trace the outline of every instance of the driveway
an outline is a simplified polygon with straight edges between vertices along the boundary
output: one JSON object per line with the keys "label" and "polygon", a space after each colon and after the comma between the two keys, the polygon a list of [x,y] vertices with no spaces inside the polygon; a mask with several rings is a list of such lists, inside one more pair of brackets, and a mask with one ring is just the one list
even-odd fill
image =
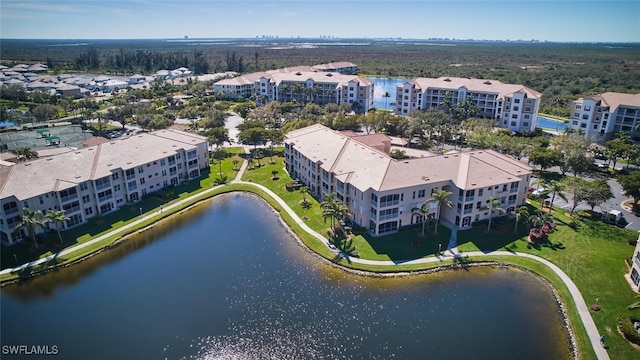
{"label": "driveway", "polygon": [[[601,206],[596,206],[594,210],[605,213],[611,210],[617,210],[622,211],[624,217],[627,222],[626,228],[631,229],[636,231],[640,231],[640,216],[637,215],[625,210],[621,206],[623,202],[632,198],[624,195],[624,192],[621,186],[615,179],[609,178],[607,182],[611,188],[614,197]],[[571,195],[565,193],[567,201],[563,200],[556,195],[553,205],[566,210],[570,210],[572,203],[572,199]],[[585,203],[581,203],[576,208],[576,210],[589,210],[592,208]],[[591,175],[586,175],[581,177],[591,180],[595,178]],[[532,184],[538,179],[532,175],[531,182]],[[567,174],[567,176],[574,176],[571,174]],[[550,196],[547,200],[551,201]],[[535,185],[529,185],[535,188]]]}

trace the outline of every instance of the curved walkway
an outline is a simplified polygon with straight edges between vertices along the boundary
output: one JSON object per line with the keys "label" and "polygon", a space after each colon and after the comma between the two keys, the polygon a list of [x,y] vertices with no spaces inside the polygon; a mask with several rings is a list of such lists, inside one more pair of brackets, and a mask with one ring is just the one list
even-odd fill
{"label": "curved walkway", "polygon": [[[457,250],[454,243],[455,237],[452,231],[452,238],[447,250],[444,255],[402,261],[402,260],[387,261],[363,259],[351,257],[347,254],[332,248],[325,237],[312,229],[292,210],[286,202],[265,186],[256,183],[240,181],[241,176],[248,162],[245,160],[237,176],[232,182],[254,186],[266,192],[286,211],[299,226],[317,239],[333,252],[351,262],[371,265],[394,266],[400,264],[422,264],[439,262],[445,259],[454,259],[463,257]],[[501,251],[487,253],[479,252],[465,252],[464,257],[479,257],[488,255],[495,256],[518,256],[532,259],[544,264],[557,274],[567,287],[574,300],[578,312],[598,359],[609,360],[608,352],[600,344],[600,334],[590,314],[589,309],[576,285],[564,271],[546,259],[526,253]],[[145,214],[139,219],[107,234],[101,236],[82,244],[63,250],[58,253],[27,263],[15,268],[10,268],[0,271],[0,274],[6,274],[42,264],[56,258],[84,248],[109,237],[125,231],[158,214],[160,210]],[[166,206],[164,210],[170,210],[181,205],[197,196],[203,196],[225,185],[220,185],[204,191],[187,198]]]}

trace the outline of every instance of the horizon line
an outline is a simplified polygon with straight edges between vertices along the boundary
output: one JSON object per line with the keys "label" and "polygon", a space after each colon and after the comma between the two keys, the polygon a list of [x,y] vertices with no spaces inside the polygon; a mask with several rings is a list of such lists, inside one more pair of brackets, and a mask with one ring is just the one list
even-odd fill
{"label": "horizon line", "polygon": [[134,38],[4,38],[0,37],[0,41],[11,40],[25,40],[70,41],[74,40],[85,41],[115,41],[138,40],[163,40],[182,41],[186,42],[200,40],[250,40],[257,41],[292,40],[357,40],[380,41],[426,41],[449,42],[494,42],[517,43],[571,43],[594,44],[640,44],[640,40],[634,41],[610,40],[552,40],[530,39],[477,39],[469,38],[465,39],[459,38],[434,37],[430,38],[381,37],[338,37],[282,36],[277,36],[263,37],[261,35],[253,37],[164,37],[150,38],[146,37]]}

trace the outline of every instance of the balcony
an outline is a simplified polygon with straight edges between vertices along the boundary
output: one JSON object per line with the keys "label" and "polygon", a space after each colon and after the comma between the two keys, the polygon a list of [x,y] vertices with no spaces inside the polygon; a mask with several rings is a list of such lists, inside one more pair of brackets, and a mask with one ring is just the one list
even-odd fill
{"label": "balcony", "polygon": [[111,186],[110,182],[106,182],[108,183],[103,183],[99,185],[96,186],[96,191],[98,191],[110,188]]}
{"label": "balcony", "polygon": [[107,195],[97,198],[100,203],[110,199],[113,198],[113,195],[111,194]]}
{"label": "balcony", "polygon": [[126,179],[127,181],[135,179],[135,174],[128,174],[126,177]]}
{"label": "balcony", "polygon": [[77,192],[73,194],[67,196],[61,197],[60,201],[62,202],[60,203],[65,203],[71,200],[79,198],[78,197]]}
{"label": "balcony", "polygon": [[391,200],[389,201],[381,202],[379,207],[382,208],[382,207],[386,207],[390,206],[397,205],[399,204],[399,200]]}

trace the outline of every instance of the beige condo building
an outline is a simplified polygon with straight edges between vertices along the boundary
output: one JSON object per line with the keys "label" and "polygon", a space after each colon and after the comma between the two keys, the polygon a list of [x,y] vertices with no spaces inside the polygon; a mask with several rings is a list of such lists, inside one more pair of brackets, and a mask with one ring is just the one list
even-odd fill
{"label": "beige condo building", "polygon": [[585,137],[602,143],[613,138],[621,132],[628,133],[633,138],[640,138],[640,94],[630,94],[622,93],[609,92],[601,94],[593,95],[585,98],[581,98],[571,103],[571,111],[569,121],[567,128],[584,133]]}
{"label": "beige condo building", "polygon": [[209,167],[208,141],[206,137],[177,130],[168,129],[149,133],[144,133],[125,138],[114,139],[98,145],[17,164],[0,162],[0,243],[10,245],[28,236],[25,229],[14,231],[21,220],[24,207],[42,212],[64,210],[68,219],[61,228],[66,229],[85,223],[93,217],[115,211],[124,205],[138,202],[143,196],[199,177],[202,170]]}
{"label": "beige condo building", "polygon": [[353,63],[342,62],[312,66],[298,66],[248,74],[233,78],[220,80],[213,85],[214,93],[228,98],[255,98],[257,105],[262,106],[272,101],[294,101],[300,103],[312,102],[321,105],[329,103],[344,104],[350,106],[357,112],[366,112],[373,108],[373,101],[374,83],[356,75],[357,69]]}
{"label": "beige condo building", "polygon": [[[309,187],[311,195],[319,199],[330,193],[335,193],[337,198],[348,206],[352,223],[368,228],[372,234],[379,235],[395,231],[403,226],[424,222],[424,216],[414,211],[429,199],[436,189],[442,189],[452,193],[449,198],[453,204],[453,209],[442,208],[441,219],[446,220],[462,228],[469,228],[473,222],[488,219],[490,215],[488,206],[490,199],[498,199],[503,209],[510,213],[525,202],[532,169],[523,163],[491,150],[482,150],[441,154],[426,152],[421,157],[399,160],[390,157],[391,139],[384,134],[358,135],[352,132],[338,132],[321,125],[313,125],[288,133],[285,137],[285,159],[286,169],[292,177]],[[430,216],[435,216],[437,205],[429,202]]]}
{"label": "beige condo building", "polygon": [[398,85],[396,95],[396,115],[407,115],[414,110],[441,109],[446,94],[451,92],[454,105],[469,99],[478,107],[480,117],[494,119],[497,127],[506,128],[517,132],[526,131],[534,131],[536,127],[540,103],[542,94],[523,85],[505,84],[500,81],[470,78],[446,77],[438,78],[418,78]]}

